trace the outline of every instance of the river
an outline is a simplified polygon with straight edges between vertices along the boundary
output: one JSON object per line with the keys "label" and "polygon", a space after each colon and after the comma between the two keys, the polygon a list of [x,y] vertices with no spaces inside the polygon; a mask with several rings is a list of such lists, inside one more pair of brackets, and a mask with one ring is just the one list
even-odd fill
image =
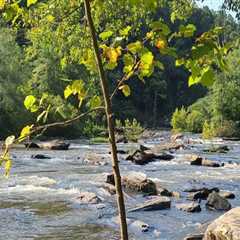
{"label": "river", "polygon": [[[69,151],[55,151],[18,149],[12,150],[13,166],[9,179],[1,177],[0,182],[0,240],[74,240],[78,239],[83,240],[118,239],[116,219],[116,205],[114,196],[112,196],[102,187],[107,173],[111,172],[111,165],[99,166],[92,166],[82,162],[87,153],[96,153],[108,155],[109,149],[107,144],[92,145],[82,140],[74,140]],[[171,162],[161,161],[156,161],[143,166],[139,166],[124,160],[124,155],[119,155],[122,174],[126,175],[132,171],[145,173],[148,177],[170,190],[180,192],[182,197],[178,199],[172,198],[172,206],[170,210],[128,213],[128,218],[132,220],[140,220],[150,225],[149,231],[144,233],[132,225],[129,228],[131,239],[146,240],[181,240],[189,233],[197,231],[200,225],[213,220],[223,213],[205,210],[204,201],[200,204],[203,210],[199,213],[186,213],[175,208],[176,203],[186,202],[186,194],[183,190],[189,187],[216,187],[233,192],[237,197],[230,201],[233,207],[240,205],[240,148],[240,142],[228,142],[219,140],[199,142],[199,135],[189,136],[196,141],[190,148],[174,152],[175,158]],[[224,167],[215,168],[192,166],[184,160],[184,156],[190,153],[198,153],[210,159],[226,163]],[[81,204],[78,199],[79,193],[87,191],[94,192],[103,200],[101,204],[91,205]],[[203,149],[222,144],[229,146],[230,150],[227,154],[204,153]],[[140,195],[126,196],[126,205],[128,209],[144,201],[144,197]],[[162,138],[141,140],[145,145],[151,147],[162,142]],[[119,144],[118,149],[135,149],[139,144]],[[32,155],[39,153],[47,155],[52,159],[32,159]]]}

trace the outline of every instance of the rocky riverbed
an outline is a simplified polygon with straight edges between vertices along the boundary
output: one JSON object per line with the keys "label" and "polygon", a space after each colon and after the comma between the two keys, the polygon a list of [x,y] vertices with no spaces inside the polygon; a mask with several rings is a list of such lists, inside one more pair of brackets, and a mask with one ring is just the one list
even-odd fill
{"label": "rocky riverbed", "polygon": [[[118,144],[119,156],[124,186],[129,228],[131,239],[148,240],[158,239],[165,240],[183,240],[189,233],[201,234],[212,221],[229,209],[240,205],[240,142],[217,139],[210,141],[204,141],[197,135],[180,136],[170,139],[170,132],[158,132],[139,141],[139,143]],[[0,239],[19,240],[32,239],[43,240],[48,239],[65,240],[86,239],[90,240],[101,239],[118,239],[118,224],[115,197],[114,182],[111,182],[111,161],[108,144],[92,145],[82,140],[70,141],[69,150],[63,151],[36,149],[12,149],[13,165],[11,176],[7,179],[3,177],[0,180]]]}

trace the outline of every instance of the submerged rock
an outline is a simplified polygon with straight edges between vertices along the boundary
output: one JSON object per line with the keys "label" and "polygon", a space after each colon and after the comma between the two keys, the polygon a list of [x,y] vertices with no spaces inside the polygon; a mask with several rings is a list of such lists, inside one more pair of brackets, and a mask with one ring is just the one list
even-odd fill
{"label": "submerged rock", "polygon": [[133,222],[129,225],[129,227],[134,229],[135,230],[142,232],[148,232],[150,228],[150,226],[146,223],[142,221],[138,220],[137,220]]}
{"label": "submerged rock", "polygon": [[79,199],[81,203],[88,204],[97,204],[102,202],[102,201],[95,193],[89,192],[83,192],[81,193],[80,194],[78,198],[77,196],[78,201]]}
{"label": "submerged rock", "polygon": [[105,155],[101,154],[91,153],[87,153],[84,158],[83,163],[90,164],[90,165],[103,166],[108,165],[111,160],[110,159],[110,158]]}
{"label": "submerged rock", "polygon": [[50,159],[52,158],[48,156],[43,154],[35,154],[37,155],[32,155],[31,158],[34,159]]}
{"label": "submerged rock", "polygon": [[228,200],[220,196],[218,193],[214,192],[210,194],[207,199],[206,206],[208,209],[212,210],[216,210],[227,211],[231,209],[231,205],[228,201]]}
{"label": "submerged rock", "polygon": [[200,204],[193,202],[192,203],[188,203],[178,204],[176,206],[177,209],[188,212],[193,212],[191,213],[197,212],[201,212],[201,209]]}
{"label": "submerged rock", "polygon": [[185,147],[185,145],[180,143],[164,143],[166,144],[161,144],[156,146],[153,148],[153,152],[158,153],[160,153],[164,151],[170,151],[170,152],[182,149],[186,148]]}
{"label": "submerged rock", "polygon": [[155,197],[150,200],[146,201],[145,203],[141,204],[138,206],[130,210],[129,211],[129,212],[144,211],[151,211],[160,210],[169,209],[171,206],[171,202],[170,198],[166,197]]}
{"label": "submerged rock", "polygon": [[177,134],[172,135],[170,139],[172,143],[173,142],[174,142],[180,139],[183,139],[184,137],[185,136],[181,133],[177,133]]}
{"label": "submerged rock", "polygon": [[203,240],[239,240],[240,238],[240,207],[231,210],[226,213],[220,217],[218,218],[209,225],[204,235],[204,236]]}
{"label": "submerged rock", "polygon": [[204,152],[217,153],[228,153],[226,152],[230,151],[229,147],[225,145],[221,146],[213,147],[212,148],[203,150]]}

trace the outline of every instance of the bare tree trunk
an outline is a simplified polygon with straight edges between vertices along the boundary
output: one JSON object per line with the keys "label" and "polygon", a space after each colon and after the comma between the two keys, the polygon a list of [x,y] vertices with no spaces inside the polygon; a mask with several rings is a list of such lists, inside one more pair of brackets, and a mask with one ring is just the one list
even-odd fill
{"label": "bare tree trunk", "polygon": [[111,145],[112,159],[112,166],[114,175],[116,190],[119,215],[120,219],[121,237],[122,240],[128,240],[128,235],[125,209],[124,198],[122,190],[121,179],[120,171],[118,162],[117,149],[115,138],[114,123],[112,110],[112,106],[110,98],[108,84],[103,67],[101,56],[100,54],[95,27],[92,18],[91,13],[90,0],[84,0],[85,12],[90,30],[94,49],[96,61],[99,73],[104,100],[105,104],[105,108],[107,119],[109,135],[109,140]]}

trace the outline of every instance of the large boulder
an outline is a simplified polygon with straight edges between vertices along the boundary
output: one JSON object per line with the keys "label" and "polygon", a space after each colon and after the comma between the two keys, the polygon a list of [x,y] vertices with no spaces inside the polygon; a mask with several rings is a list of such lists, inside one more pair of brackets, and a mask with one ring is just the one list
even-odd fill
{"label": "large boulder", "polygon": [[129,212],[144,211],[149,211],[162,210],[169,209],[171,206],[171,202],[170,198],[166,197],[160,197],[158,196],[146,201],[145,203],[141,204],[138,206],[130,210]]}
{"label": "large boulder", "polygon": [[218,218],[209,225],[204,235],[204,236],[203,240],[239,240],[240,238],[240,207],[231,210],[226,213],[220,217]]}
{"label": "large boulder", "polygon": [[[158,190],[156,185],[152,180],[148,179],[146,175],[140,172],[131,172],[127,175],[122,177],[122,185],[124,189],[125,190],[129,192],[142,193],[146,195],[156,195],[158,194]],[[112,174],[108,174],[106,177],[106,183],[110,184],[115,185],[114,175]]]}
{"label": "large boulder", "polygon": [[124,187],[127,191],[143,193],[147,195],[156,195],[157,193],[157,189],[156,185],[152,180],[148,179],[146,175],[142,173],[137,172],[133,172],[128,175],[123,177],[122,179],[122,183]]}
{"label": "large boulder", "polygon": [[227,211],[231,209],[231,205],[226,198],[225,198],[221,196],[217,193],[215,192],[211,192],[213,193],[209,194],[208,199],[207,197],[206,207],[211,210],[214,210]]}
{"label": "large boulder", "polygon": [[144,165],[155,160],[156,160],[155,155],[156,154],[154,154],[150,152],[151,153],[147,153],[145,152],[140,150],[136,150],[132,155],[129,155],[126,159],[126,160],[134,162],[136,164],[140,165]]}

